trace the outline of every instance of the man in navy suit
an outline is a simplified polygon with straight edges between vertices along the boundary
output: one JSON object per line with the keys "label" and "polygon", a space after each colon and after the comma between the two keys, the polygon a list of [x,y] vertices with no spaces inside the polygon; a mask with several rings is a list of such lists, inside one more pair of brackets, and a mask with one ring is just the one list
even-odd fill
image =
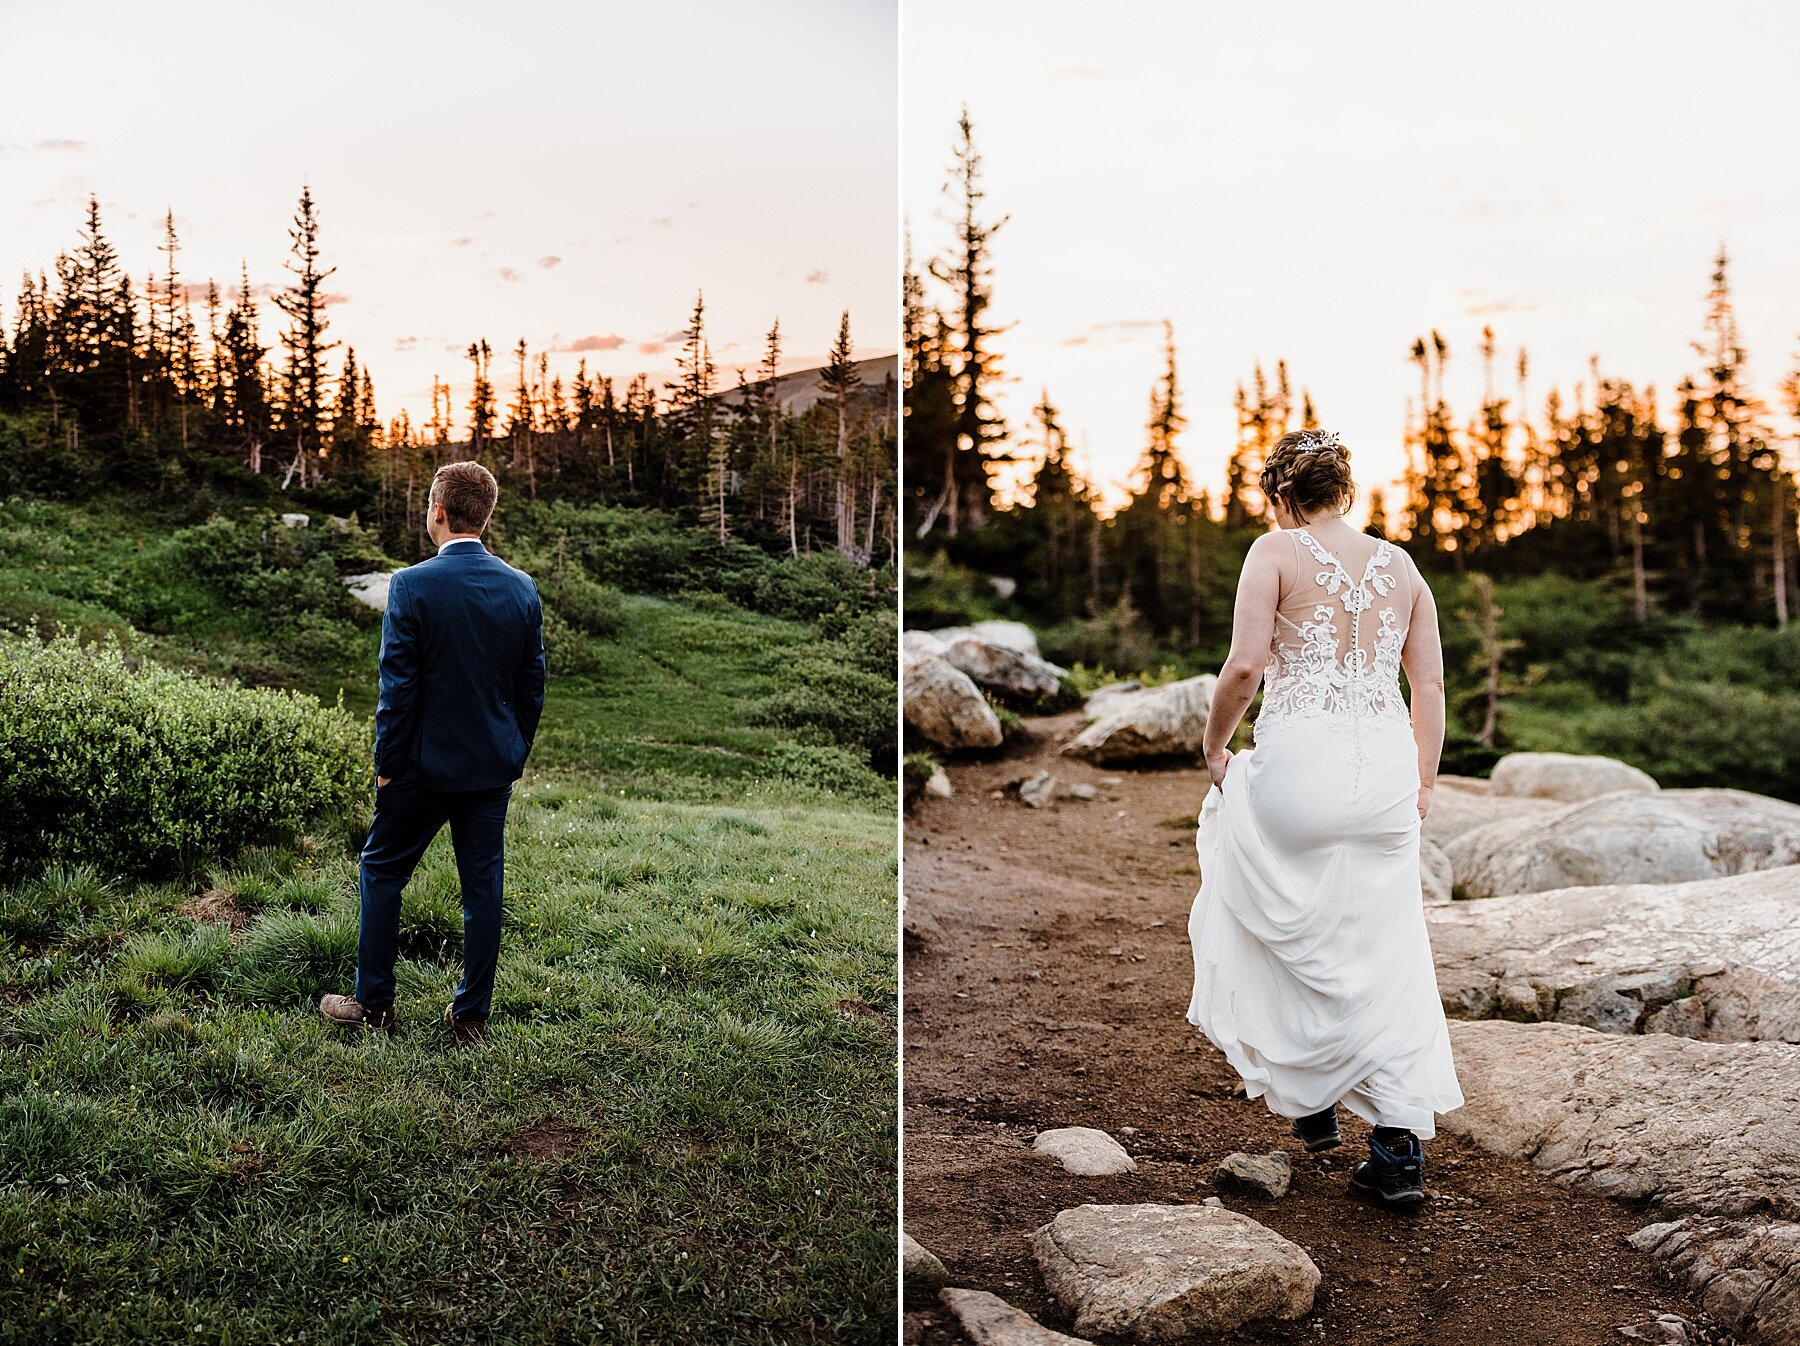
{"label": "man in navy suit", "polygon": [[461,460],[438,469],[429,493],[427,528],[438,554],[392,575],[383,627],[375,744],[375,817],[361,856],[361,913],[355,995],[322,997],[321,1011],[329,1021],[345,1027],[389,1030],[395,1026],[395,968],[402,891],[432,839],[449,823],[462,891],[464,936],[462,981],[444,1015],[459,1046],[479,1040],[484,1032],[494,986],[502,921],[503,831],[513,783],[521,776],[541,716],[546,675],[541,602],[532,578],[490,554],[480,540],[498,496],[496,479],[478,463]]}

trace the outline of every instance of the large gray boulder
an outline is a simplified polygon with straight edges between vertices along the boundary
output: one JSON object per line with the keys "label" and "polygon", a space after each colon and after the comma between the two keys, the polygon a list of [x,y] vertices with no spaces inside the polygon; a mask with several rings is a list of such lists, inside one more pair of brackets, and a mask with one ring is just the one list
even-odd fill
{"label": "large gray boulder", "polygon": [[1800,865],[1678,884],[1611,885],[1551,890],[1435,909],[1426,913],[1445,1011],[1459,1017],[1560,1021],[1616,1033],[1661,1032],[1712,1041],[1800,1040],[1800,868]]}
{"label": "large gray boulder", "polygon": [[1041,656],[1035,632],[1023,623],[1005,620],[982,620],[967,626],[940,628],[926,632],[946,647],[957,640],[968,637],[1003,646],[1034,657]]}
{"label": "large gray boulder", "polygon": [[1784,1044],[1711,1044],[1666,1035],[1616,1036],[1564,1024],[1489,1023],[1452,1023],[1451,1035],[1466,1105],[1442,1117],[1441,1126],[1498,1153],[1528,1160],[1557,1180],[1651,1207],[1651,1222],[1632,1241],[1686,1279],[1708,1311],[1755,1346],[1800,1346],[1800,1134],[1800,1054]]}
{"label": "large gray boulder", "polygon": [[1728,788],[1610,794],[1562,807],[1547,815],[1500,820],[1463,832],[1445,845],[1461,895],[1475,898],[1613,883],[1673,883],[1771,868],[1800,862],[1800,805]]}
{"label": "large gray boulder", "polygon": [[1140,1205],[1087,1205],[1063,1211],[1029,1237],[1048,1291],[1073,1318],[1077,1333],[1117,1335],[1141,1343],[1184,1342],[1206,1333],[1223,1333],[1259,1319],[1297,1319],[1311,1310],[1320,1278],[1318,1268],[1301,1248],[1251,1218],[1221,1207]]}
{"label": "large gray boulder", "polygon": [[1501,758],[1490,775],[1493,792],[1499,795],[1544,798],[1565,802],[1580,802],[1613,792],[1652,793],[1659,789],[1658,783],[1644,771],[1612,758],[1553,752],[1518,752]]}
{"label": "large gray boulder", "polygon": [[1088,702],[1093,718],[1061,751],[1103,765],[1122,765],[1144,760],[1169,757],[1197,757],[1201,753],[1205,724],[1217,678],[1203,675],[1162,686],[1116,693],[1102,699],[1099,709],[1093,709],[1093,697]]}
{"label": "large gray boulder", "polygon": [[1422,836],[1420,848],[1421,884],[1423,899],[1426,905],[1443,905],[1453,901],[1453,870],[1447,855],[1441,847],[1429,839]]}
{"label": "large gray boulder", "polygon": [[1488,782],[1476,779],[1440,777],[1433,794],[1430,810],[1422,825],[1423,838],[1443,848],[1463,833],[1500,821],[1511,819],[1540,819],[1565,807],[1556,801],[1517,796],[1494,795]]}
{"label": "large gray boulder", "polygon": [[1067,671],[1036,656],[975,636],[965,636],[947,643],[943,651],[943,657],[981,686],[1023,698],[1036,700],[1053,695],[1060,690]]}
{"label": "large gray boulder", "polygon": [[906,723],[932,744],[951,751],[999,747],[1003,737],[1001,726],[991,705],[971,680],[938,654],[917,654],[904,660],[902,678],[902,698]]}

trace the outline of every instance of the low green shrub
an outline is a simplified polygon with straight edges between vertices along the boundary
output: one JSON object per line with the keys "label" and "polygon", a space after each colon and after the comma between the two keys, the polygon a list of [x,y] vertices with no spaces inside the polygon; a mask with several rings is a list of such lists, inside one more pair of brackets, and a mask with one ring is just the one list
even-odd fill
{"label": "low green shrub", "polygon": [[115,643],[86,647],[67,635],[51,640],[0,638],[0,880],[56,864],[88,863],[111,873],[164,874],[290,834],[361,805],[370,769],[366,728],[350,715],[298,694],[228,687],[138,660]]}
{"label": "low green shrub", "polygon": [[891,785],[874,772],[858,755],[837,747],[779,743],[769,755],[774,774],[782,778],[829,792],[870,799],[891,799]]}

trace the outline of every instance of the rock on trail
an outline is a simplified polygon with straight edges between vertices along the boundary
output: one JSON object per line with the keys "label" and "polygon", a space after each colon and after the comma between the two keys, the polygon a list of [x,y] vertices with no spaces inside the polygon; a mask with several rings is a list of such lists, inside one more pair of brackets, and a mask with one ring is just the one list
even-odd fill
{"label": "rock on trail", "polygon": [[939,1301],[956,1319],[964,1334],[977,1346],[1093,1346],[1086,1339],[1073,1337],[1049,1329],[996,1295],[984,1291],[946,1287],[939,1293]]}
{"label": "rock on trail", "polygon": [[1254,1191],[1271,1199],[1279,1199],[1287,1194],[1292,1176],[1291,1162],[1284,1151],[1276,1151],[1262,1155],[1253,1155],[1241,1152],[1232,1153],[1219,1162],[1215,1171],[1215,1179],[1245,1190]]}
{"label": "rock on trail", "polygon": [[907,1289],[935,1289],[944,1285],[948,1280],[948,1272],[941,1259],[916,1241],[911,1234],[902,1230],[902,1268],[903,1278]]}
{"label": "rock on trail", "polygon": [[1032,1146],[1033,1150],[1057,1159],[1067,1172],[1087,1176],[1109,1176],[1137,1171],[1137,1164],[1118,1142],[1104,1130],[1078,1126],[1048,1129],[1037,1134]]}
{"label": "rock on trail", "polygon": [[1188,1341],[1205,1333],[1227,1332],[1259,1319],[1297,1319],[1311,1310],[1320,1278],[1318,1268],[1300,1247],[1247,1216],[1217,1206],[1086,1205],[1063,1211],[1029,1237],[1048,1291],[1073,1317],[1077,1333],[1119,1335],[1143,1344]]}

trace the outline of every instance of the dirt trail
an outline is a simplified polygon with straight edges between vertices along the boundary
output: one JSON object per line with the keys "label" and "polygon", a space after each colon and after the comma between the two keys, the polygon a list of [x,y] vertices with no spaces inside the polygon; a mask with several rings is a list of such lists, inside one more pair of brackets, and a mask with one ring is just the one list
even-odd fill
{"label": "dirt trail", "polygon": [[[1209,780],[1203,768],[1111,772],[1058,756],[1053,741],[1073,731],[1074,715],[1026,721],[1039,742],[1002,760],[950,768],[955,798],[924,798],[906,822],[908,916],[938,933],[923,949],[909,936],[905,968],[906,1228],[947,1263],[953,1283],[993,1291],[1063,1332],[1072,1325],[1046,1296],[1024,1236],[1062,1209],[1088,1202],[1198,1202],[1212,1193],[1213,1164],[1229,1152],[1287,1149],[1295,1169],[1292,1192],[1275,1202],[1222,1190],[1220,1197],[1305,1247],[1325,1276],[1314,1313],[1299,1323],[1243,1332],[1217,1341],[1445,1346],[1600,1346],[1621,1326],[1669,1311],[1706,1324],[1692,1297],[1622,1239],[1655,1217],[1553,1185],[1524,1163],[1499,1158],[1444,1135],[1426,1145],[1431,1205],[1410,1218],[1371,1206],[1346,1193],[1348,1168],[1365,1153],[1366,1127],[1346,1114],[1342,1149],[1308,1158],[1261,1102],[1245,1101],[1226,1062],[1184,1019],[1192,972],[1185,922],[1198,884],[1192,825]],[[1081,1179],[1027,1149],[1038,1129],[1085,1124],[1111,1131],[1140,1162],[1136,1175]],[[1098,787],[1098,799],[1035,810],[993,792],[1040,769]],[[906,1338],[923,1344],[963,1340],[928,1295],[907,1302]]]}

